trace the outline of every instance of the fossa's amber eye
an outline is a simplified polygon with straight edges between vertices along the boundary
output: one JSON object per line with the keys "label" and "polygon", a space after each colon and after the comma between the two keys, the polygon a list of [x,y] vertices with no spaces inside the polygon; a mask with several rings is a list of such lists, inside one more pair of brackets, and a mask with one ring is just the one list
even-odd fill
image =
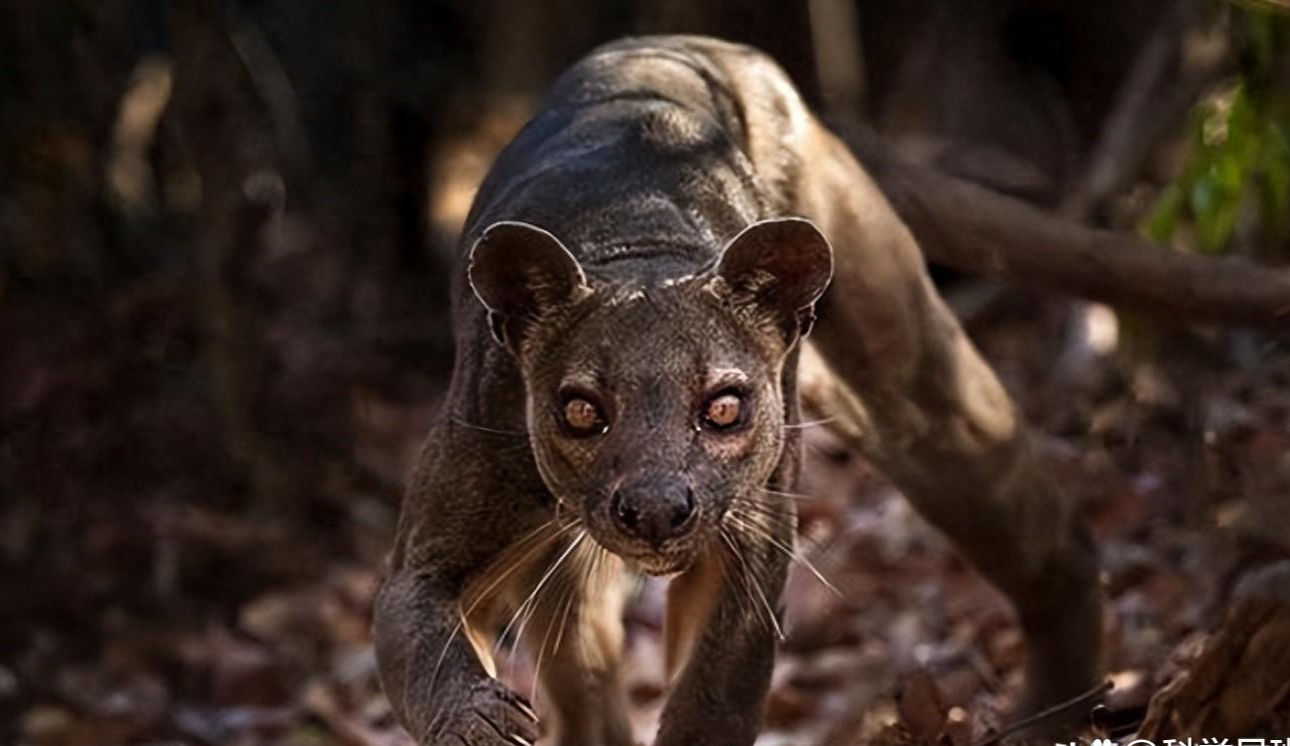
{"label": "fossa's amber eye", "polygon": [[606,429],[606,424],[599,408],[593,403],[584,398],[572,397],[564,404],[564,417],[566,425],[577,434],[586,435],[601,433]]}
{"label": "fossa's amber eye", "polygon": [[732,429],[743,421],[743,400],[741,396],[735,393],[727,392],[716,395],[708,401],[703,417],[703,423],[711,429],[720,430]]}

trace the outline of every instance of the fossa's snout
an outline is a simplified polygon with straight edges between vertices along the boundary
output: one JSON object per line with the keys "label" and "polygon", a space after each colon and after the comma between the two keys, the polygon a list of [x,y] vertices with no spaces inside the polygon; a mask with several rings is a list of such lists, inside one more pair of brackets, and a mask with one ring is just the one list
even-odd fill
{"label": "fossa's snout", "polygon": [[615,526],[626,535],[646,542],[656,549],[667,541],[684,537],[694,529],[699,510],[692,487],[683,476],[671,474],[646,474],[638,478],[626,480],[611,496],[609,510]]}

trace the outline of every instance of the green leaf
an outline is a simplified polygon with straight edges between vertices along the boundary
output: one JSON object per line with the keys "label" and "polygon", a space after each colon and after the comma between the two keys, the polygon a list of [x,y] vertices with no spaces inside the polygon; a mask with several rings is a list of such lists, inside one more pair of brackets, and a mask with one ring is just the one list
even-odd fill
{"label": "green leaf", "polygon": [[1176,229],[1183,204],[1183,190],[1177,184],[1167,186],[1156,199],[1140,229],[1146,236],[1158,243],[1166,243],[1171,239]]}
{"label": "green leaf", "polygon": [[1196,225],[1199,248],[1205,254],[1219,254],[1226,247],[1235,229],[1240,210],[1240,198],[1236,199],[1226,199],[1220,202],[1215,202],[1209,213],[1203,216],[1198,216]]}
{"label": "green leaf", "polygon": [[1197,178],[1191,186],[1190,193],[1190,208],[1192,213],[1198,221],[1204,220],[1215,208],[1217,186],[1213,169]]}

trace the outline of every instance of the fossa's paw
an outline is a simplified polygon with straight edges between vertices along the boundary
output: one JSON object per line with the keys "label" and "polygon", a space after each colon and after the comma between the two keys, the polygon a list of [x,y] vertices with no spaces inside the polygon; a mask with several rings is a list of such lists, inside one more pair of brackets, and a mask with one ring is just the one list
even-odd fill
{"label": "fossa's paw", "polygon": [[539,735],[539,723],[535,712],[524,698],[508,690],[498,682],[490,679],[473,686],[445,724],[437,729],[438,736],[433,741],[433,746],[533,746]]}

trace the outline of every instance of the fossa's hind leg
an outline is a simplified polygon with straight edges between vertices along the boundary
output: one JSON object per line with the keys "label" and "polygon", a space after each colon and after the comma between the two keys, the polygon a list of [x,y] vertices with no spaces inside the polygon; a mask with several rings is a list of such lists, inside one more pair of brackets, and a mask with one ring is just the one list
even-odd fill
{"label": "fossa's hind leg", "polygon": [[1078,693],[1096,683],[1100,665],[1101,604],[1095,555],[1080,515],[1038,464],[1024,423],[987,363],[981,358],[931,284],[915,240],[847,150],[828,133],[818,128],[813,135],[819,153],[829,153],[811,173],[818,181],[813,215],[834,246],[836,270],[832,286],[819,308],[819,321],[811,340],[833,376],[811,393],[840,418],[856,444],[885,471],[928,520],[951,537],[965,556],[1014,603],[1028,643],[1029,707],[1042,707]]}

